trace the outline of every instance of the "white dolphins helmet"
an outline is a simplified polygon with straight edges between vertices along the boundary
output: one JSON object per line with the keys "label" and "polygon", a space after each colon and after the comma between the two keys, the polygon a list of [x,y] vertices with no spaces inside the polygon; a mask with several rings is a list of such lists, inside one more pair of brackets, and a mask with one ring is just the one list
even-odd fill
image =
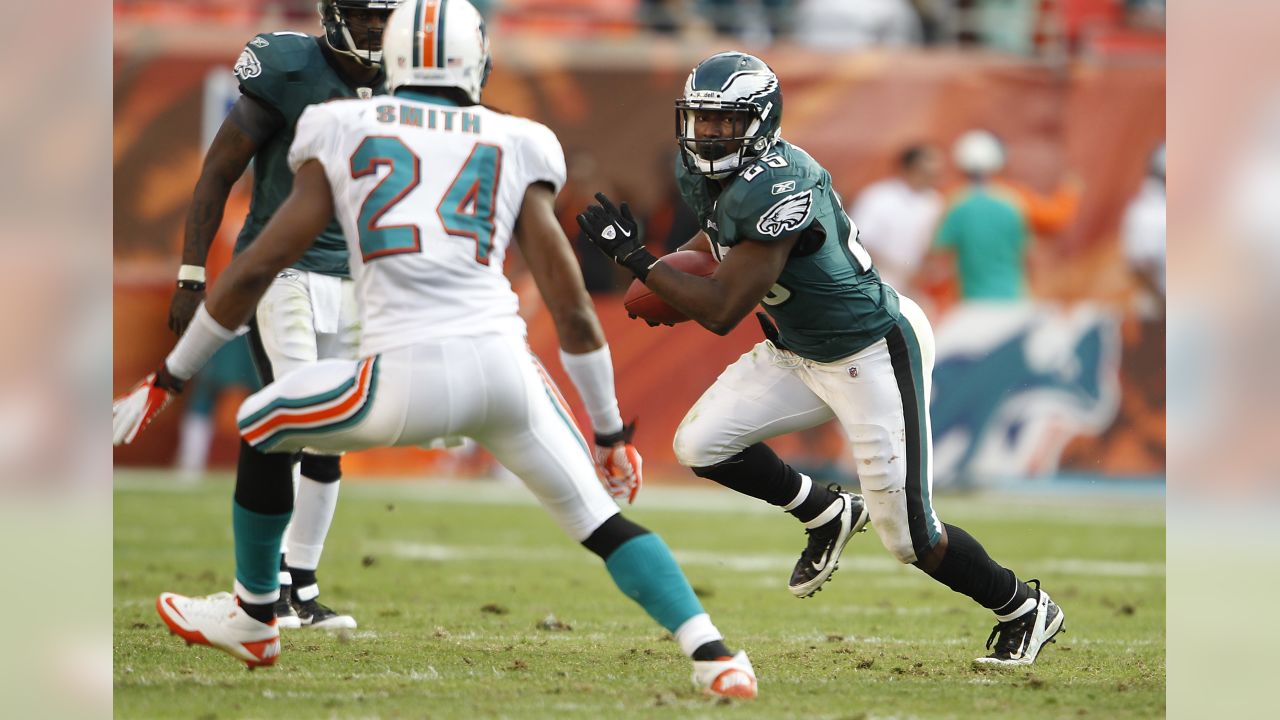
{"label": "white dolphins helmet", "polygon": [[394,93],[400,87],[446,87],[459,88],[477,105],[492,66],[486,30],[482,16],[467,0],[404,0],[388,19],[383,38],[383,64],[388,92]]}

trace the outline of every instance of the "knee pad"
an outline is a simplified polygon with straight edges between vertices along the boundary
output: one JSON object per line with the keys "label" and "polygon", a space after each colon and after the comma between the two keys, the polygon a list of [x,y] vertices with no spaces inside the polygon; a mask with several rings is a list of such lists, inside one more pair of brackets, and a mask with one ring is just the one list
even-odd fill
{"label": "knee pad", "polygon": [[864,486],[863,494],[870,513],[870,520],[883,546],[899,561],[905,564],[914,563],[917,559],[908,522],[905,493],[902,489],[883,491],[870,490]]}
{"label": "knee pad", "polygon": [[883,524],[876,522],[874,526],[884,547],[900,562],[904,564],[914,564],[917,559],[914,547],[911,540],[908,528],[902,523],[893,523]]}
{"label": "knee pad", "polygon": [[301,455],[301,472],[304,477],[320,483],[333,483],[341,479],[340,455],[321,455],[304,452]]}
{"label": "knee pad", "polygon": [[683,466],[696,469],[715,465],[732,457],[744,448],[731,449],[724,446],[723,440],[717,433],[700,423],[690,423],[686,421],[677,429],[673,442],[673,448],[677,461]]}

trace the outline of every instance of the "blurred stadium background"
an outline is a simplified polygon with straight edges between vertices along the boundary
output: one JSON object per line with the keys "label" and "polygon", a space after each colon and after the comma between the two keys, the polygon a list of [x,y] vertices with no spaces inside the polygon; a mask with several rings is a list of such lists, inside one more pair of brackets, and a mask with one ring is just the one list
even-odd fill
{"label": "blurred stadium background", "polygon": [[[691,65],[714,51],[736,47],[758,54],[779,72],[785,95],[784,134],[824,163],[851,208],[870,185],[894,175],[903,149],[921,143],[940,149],[941,171],[927,181],[948,204],[963,195],[964,176],[952,163],[951,145],[966,131],[983,127],[1000,137],[1008,160],[1000,182],[1016,195],[1036,235],[1025,266],[1029,297],[997,303],[967,303],[952,273],[906,272],[894,281],[926,306],[940,341],[933,408],[939,487],[1082,481],[1094,486],[1163,489],[1165,466],[1163,284],[1153,294],[1126,245],[1124,220],[1165,134],[1164,3],[1158,0],[494,0],[477,2],[492,29],[495,64],[485,103],[544,122],[558,132],[571,174],[558,206],[568,236],[577,237],[573,216],[597,190],[632,201],[655,252],[666,252],[694,232],[674,190],[672,104]],[[320,31],[314,3],[304,0],[116,0],[114,52],[114,388],[121,390],[152,367],[173,342],[164,325],[188,206],[205,147],[237,91],[230,69],[244,42],[258,31]],[[674,464],[669,440],[685,411],[725,365],[758,339],[759,329],[746,322],[724,340],[691,325],[654,329],[627,318],[619,301],[627,279],[582,243],[576,243],[616,360],[623,415],[640,417],[640,445],[652,483],[692,481],[694,477]],[[115,451],[116,466],[183,467],[188,477],[235,464],[234,409],[244,395],[233,347],[203,378],[205,390],[189,394],[135,445]],[[346,463],[348,476],[481,476],[497,471],[483,453],[398,449],[353,454]],[[780,454],[830,479],[852,481],[856,473],[834,428],[823,428],[778,440]],[[554,355],[554,328],[515,258],[507,270],[524,298],[532,346],[544,359]],[[247,177],[233,195],[210,270],[224,266],[248,204]]]}

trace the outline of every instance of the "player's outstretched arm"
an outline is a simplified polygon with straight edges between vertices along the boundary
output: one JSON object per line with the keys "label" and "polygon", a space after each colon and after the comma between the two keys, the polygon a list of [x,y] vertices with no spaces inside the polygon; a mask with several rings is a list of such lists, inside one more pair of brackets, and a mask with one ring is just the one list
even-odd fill
{"label": "player's outstretched arm", "polygon": [[238,180],[261,145],[283,125],[283,119],[249,96],[241,96],[221,125],[205,157],[186,218],[179,284],[171,300],[168,325],[175,334],[182,335],[204,297],[204,270],[209,250],[222,221],[226,202],[233,186]]}
{"label": "player's outstretched arm", "polygon": [[162,366],[113,402],[113,444],[129,444],[167,405],[174,394],[181,391],[183,383],[198,371],[218,349],[235,335],[235,330],[247,321],[258,301],[277,273],[301,257],[332,217],[333,211],[330,187],[320,162],[313,160],[305,163],[296,174],[292,191],[255,242],[235,258],[211,291],[207,302],[196,309],[192,320]]}
{"label": "player's outstretched arm", "polygon": [[561,347],[561,361],[583,400],[591,420],[595,438],[594,458],[600,479],[613,497],[633,502],[643,481],[641,456],[632,443],[635,424],[624,425],[617,404],[611,355],[592,303],[583,283],[580,267],[554,213],[554,190],[546,183],[533,183],[526,191],[515,228],[517,242],[555,324]]}

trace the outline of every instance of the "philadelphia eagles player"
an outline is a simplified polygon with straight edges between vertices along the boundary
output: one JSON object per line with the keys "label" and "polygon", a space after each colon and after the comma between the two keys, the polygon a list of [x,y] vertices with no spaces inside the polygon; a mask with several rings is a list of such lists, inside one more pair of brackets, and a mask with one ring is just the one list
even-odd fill
{"label": "philadelphia eagles player", "polygon": [[[686,415],[673,440],[678,459],[700,476],[782,508],[804,523],[809,538],[788,584],[795,596],[810,597],[830,577],[850,536],[871,520],[884,546],[897,558],[996,613],[997,621],[980,664],[1029,665],[1062,627],[1064,614],[1034,579],[1028,584],[991,559],[978,541],[958,527],[940,522],[932,504],[928,399],[934,355],[932,330],[920,307],[881,281],[824,168],[801,149],[781,138],[782,96],[776,74],[760,59],[737,51],[713,55],[694,68],[676,105],[677,137],[681,158],[675,170],[683,198],[698,215],[703,229],[681,249],[711,251],[721,264],[707,279],[675,270],[648,253],[626,203],[619,210],[603,195],[577,219],[589,239],[671,305],[716,334],[726,334],[761,303],[768,314],[758,314],[767,338],[726,369]],[[864,497],[821,486],[783,462],[763,441],[815,425],[838,418],[852,446]]]}
{"label": "philadelphia eagles player", "polygon": [[[249,40],[234,68],[242,93],[218,131],[207,154],[187,218],[182,262],[169,316],[169,327],[180,336],[205,296],[204,266],[231,188],[252,160],[255,164],[251,208],[236,242],[236,254],[252,243],[290,192],[294,178],[286,162],[297,120],[307,106],[333,99],[382,94],[381,41],[386,18],[399,1],[322,0],[318,5],[324,30],[323,38],[294,32],[262,33]],[[290,268],[280,273],[262,300],[249,326],[255,363],[264,383],[325,358],[356,358],[360,330],[344,237],[337,221],[332,219],[307,253]],[[281,551],[280,594],[275,597],[275,611],[281,627],[354,628],[355,619],[320,604],[316,570],[336,505],[341,468],[339,455],[304,452],[300,452],[300,475],[296,487],[296,505]],[[242,536],[256,535],[254,528],[282,522],[281,518],[254,512],[266,484],[260,477],[279,465],[264,461],[262,454],[241,443],[232,520],[240,548]]]}

